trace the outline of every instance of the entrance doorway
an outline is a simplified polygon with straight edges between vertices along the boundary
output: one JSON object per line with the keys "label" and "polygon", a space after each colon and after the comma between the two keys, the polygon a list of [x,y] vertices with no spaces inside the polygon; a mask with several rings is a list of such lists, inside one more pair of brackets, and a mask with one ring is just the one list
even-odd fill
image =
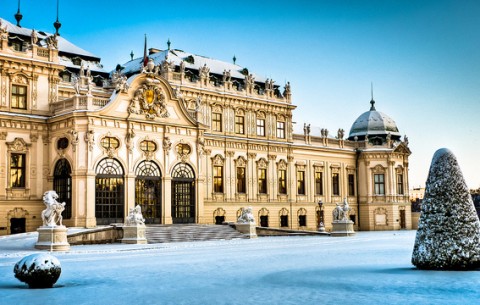
{"label": "entrance doorway", "polygon": [[54,172],[53,189],[57,192],[59,202],[65,202],[65,209],[62,215],[64,219],[70,219],[72,216],[72,200],[71,196],[72,192],[72,188],[71,167],[68,161],[64,158],[59,160],[58,160],[55,166]]}
{"label": "entrance doorway", "polygon": [[174,224],[183,223],[195,223],[195,175],[193,169],[188,164],[182,163],[178,163],[174,168],[172,172],[172,186],[171,193],[172,221]]}
{"label": "entrance doorway", "polygon": [[106,225],[113,223],[124,223],[124,171],[122,166],[116,159],[110,158],[105,158],[99,162],[96,170],[95,191],[95,215],[97,222],[97,224]]}
{"label": "entrance doorway", "polygon": [[135,192],[135,205],[141,205],[142,213],[145,219],[145,223],[150,224],[157,224],[161,223],[161,213],[162,209],[161,202],[161,176],[160,169],[157,164],[152,161],[142,161],[136,169]]}

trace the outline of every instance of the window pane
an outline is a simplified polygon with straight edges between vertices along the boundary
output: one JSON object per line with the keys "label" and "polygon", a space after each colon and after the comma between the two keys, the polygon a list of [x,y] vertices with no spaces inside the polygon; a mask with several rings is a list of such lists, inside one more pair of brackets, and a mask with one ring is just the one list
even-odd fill
{"label": "window pane", "polygon": [[315,189],[316,195],[323,195],[323,173],[321,172],[316,172],[315,175]]}
{"label": "window pane", "polygon": [[303,171],[298,171],[297,174],[297,190],[299,195],[305,195],[305,172]]}
{"label": "window pane", "polygon": [[23,154],[11,154],[10,171],[10,187],[25,187],[25,155]]}
{"label": "window pane", "polygon": [[260,136],[265,136],[265,120],[263,119],[257,119],[257,135]]}
{"label": "window pane", "polygon": [[285,122],[277,122],[277,138],[281,138],[284,139],[285,137]]}
{"label": "window pane", "polygon": [[332,176],[332,189],[333,195],[340,195],[339,190],[339,174],[337,173],[333,173]]}
{"label": "window pane", "polygon": [[245,168],[243,167],[237,167],[237,193],[245,193],[246,190],[245,185]]}
{"label": "window pane", "polygon": [[266,173],[266,169],[259,169],[258,174],[258,185],[259,193],[267,194],[267,186]]}
{"label": "window pane", "polygon": [[278,190],[280,194],[285,194],[287,193],[286,184],[286,170],[279,170],[278,177],[279,190]]}
{"label": "window pane", "polygon": [[214,166],[214,192],[223,193],[223,166]]}
{"label": "window pane", "polygon": [[235,119],[235,133],[240,134],[244,134],[244,117],[242,116],[236,116]]}

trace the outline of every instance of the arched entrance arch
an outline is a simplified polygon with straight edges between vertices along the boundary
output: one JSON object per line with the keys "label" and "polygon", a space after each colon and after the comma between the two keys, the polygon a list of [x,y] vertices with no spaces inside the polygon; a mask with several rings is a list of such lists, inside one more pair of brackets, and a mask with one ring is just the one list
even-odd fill
{"label": "arched entrance arch", "polygon": [[53,188],[56,192],[59,198],[56,200],[59,202],[65,202],[65,209],[62,214],[64,219],[70,219],[72,216],[72,187],[71,168],[70,164],[67,159],[63,158],[56,162],[54,170],[53,184]]}
{"label": "arched entrance arch", "polygon": [[98,224],[123,223],[124,221],[124,171],[122,166],[118,160],[111,158],[105,158],[100,161],[96,168],[95,193],[95,216]]}
{"label": "arched entrance arch", "polygon": [[179,163],[172,169],[172,186],[171,199],[172,223],[195,223],[195,175],[191,166],[185,163]]}
{"label": "arched entrance arch", "polygon": [[155,162],[146,160],[148,161],[142,161],[137,167],[135,171],[136,176],[135,183],[135,205],[140,205],[142,209],[142,213],[145,219],[145,222],[149,224],[157,223],[161,223],[161,172],[159,167]]}

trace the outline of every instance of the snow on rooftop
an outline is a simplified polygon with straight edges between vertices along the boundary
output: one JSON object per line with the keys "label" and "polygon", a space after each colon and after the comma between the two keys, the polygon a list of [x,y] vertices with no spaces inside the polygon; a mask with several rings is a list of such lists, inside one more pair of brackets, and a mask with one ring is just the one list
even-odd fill
{"label": "snow on rooftop", "polygon": [[[178,66],[184,60],[186,70],[187,69],[199,70],[205,64],[210,70],[211,74],[223,75],[223,71],[230,71],[232,78],[245,79],[245,75],[241,73],[244,68],[236,64],[230,63],[215,59],[186,52],[182,50],[175,49],[173,50],[166,50],[148,55],[149,58],[153,59],[155,65],[161,64],[168,55],[168,61]],[[132,73],[136,73],[141,70],[142,66],[143,57],[132,60],[122,65],[125,69],[122,72],[127,74]],[[255,82],[259,82],[263,83],[267,80],[265,78],[249,71],[249,74],[252,74],[255,79]],[[193,64],[187,61],[188,57],[193,58]]]}
{"label": "snow on rooftop", "polygon": [[[100,59],[99,57],[75,45],[61,36],[57,36],[58,44],[59,51],[71,54],[96,58]],[[6,25],[7,31],[11,34],[15,34],[30,37],[32,30],[27,28],[17,26],[2,18],[0,18],[1,24],[2,22],[2,27]],[[46,47],[46,43],[44,39],[54,34],[37,30],[37,35],[41,46]]]}

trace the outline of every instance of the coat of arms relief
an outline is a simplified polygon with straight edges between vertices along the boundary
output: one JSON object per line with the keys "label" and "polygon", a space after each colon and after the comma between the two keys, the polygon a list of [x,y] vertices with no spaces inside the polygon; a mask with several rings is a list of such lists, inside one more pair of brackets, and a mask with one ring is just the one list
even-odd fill
{"label": "coat of arms relief", "polygon": [[161,118],[165,118],[169,116],[166,106],[166,100],[165,93],[159,85],[159,81],[154,79],[147,79],[147,81],[135,91],[134,96],[129,105],[128,110],[130,113],[141,114],[145,114],[146,118],[152,120],[157,117]]}

